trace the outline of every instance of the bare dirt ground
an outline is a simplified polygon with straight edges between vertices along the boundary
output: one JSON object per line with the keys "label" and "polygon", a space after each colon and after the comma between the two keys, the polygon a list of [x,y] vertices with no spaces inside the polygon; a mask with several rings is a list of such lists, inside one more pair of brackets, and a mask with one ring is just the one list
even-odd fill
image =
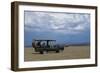
{"label": "bare dirt ground", "polygon": [[70,46],[68,47],[64,47],[64,51],[59,53],[51,52],[46,53],[48,54],[41,54],[37,52],[36,53],[33,49],[32,51],[32,46],[31,48],[29,47],[30,48],[25,48],[24,53],[24,61],[39,61],[52,60],[59,60],[72,59],[83,59],[90,58],[90,47],[88,46]]}

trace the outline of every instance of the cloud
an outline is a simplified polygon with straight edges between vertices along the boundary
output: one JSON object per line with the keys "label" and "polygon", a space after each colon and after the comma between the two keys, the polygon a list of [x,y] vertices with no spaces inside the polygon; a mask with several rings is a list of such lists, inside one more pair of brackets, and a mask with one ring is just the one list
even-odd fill
{"label": "cloud", "polygon": [[46,31],[50,31],[53,32],[51,31],[58,33],[67,33],[65,34],[70,33],[77,33],[85,31],[86,29],[90,29],[90,16],[89,14],[77,13],[59,13],[55,12],[57,13],[53,12],[35,12],[25,11],[25,30],[28,31],[39,31],[37,32],[41,31],[40,32],[44,31],[42,32]]}

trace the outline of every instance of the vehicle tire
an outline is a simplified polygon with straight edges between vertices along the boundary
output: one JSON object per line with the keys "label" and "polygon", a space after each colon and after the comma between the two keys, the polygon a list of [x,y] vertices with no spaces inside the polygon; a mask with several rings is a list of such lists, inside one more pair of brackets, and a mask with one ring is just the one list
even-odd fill
{"label": "vehicle tire", "polygon": [[40,54],[43,54],[43,51],[40,51]]}
{"label": "vehicle tire", "polygon": [[47,51],[40,51],[40,54],[47,54]]}
{"label": "vehicle tire", "polygon": [[59,53],[61,51],[57,50],[56,53]]}

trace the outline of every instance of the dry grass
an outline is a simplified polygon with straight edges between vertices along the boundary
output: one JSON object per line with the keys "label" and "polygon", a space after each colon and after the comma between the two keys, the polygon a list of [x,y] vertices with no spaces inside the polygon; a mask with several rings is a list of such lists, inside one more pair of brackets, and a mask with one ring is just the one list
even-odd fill
{"label": "dry grass", "polygon": [[59,53],[51,52],[50,52],[46,54],[40,54],[36,52],[33,51],[32,48],[25,48],[24,54],[25,52],[24,57],[24,61],[38,61],[51,60],[58,60],[71,59],[81,59],[90,58],[90,47],[88,46],[70,46],[68,47],[64,47],[64,51]]}

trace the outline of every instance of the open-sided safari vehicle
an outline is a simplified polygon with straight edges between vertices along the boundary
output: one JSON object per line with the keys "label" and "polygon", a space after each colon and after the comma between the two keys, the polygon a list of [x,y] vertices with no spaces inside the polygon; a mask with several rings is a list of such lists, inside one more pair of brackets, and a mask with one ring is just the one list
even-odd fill
{"label": "open-sided safari vehicle", "polygon": [[64,46],[61,46],[57,44],[55,44],[56,42],[56,40],[35,40],[32,42],[32,46],[35,50],[35,52],[40,52],[40,54],[48,53],[50,51],[55,51],[56,53],[60,53],[59,52],[64,50]]}

